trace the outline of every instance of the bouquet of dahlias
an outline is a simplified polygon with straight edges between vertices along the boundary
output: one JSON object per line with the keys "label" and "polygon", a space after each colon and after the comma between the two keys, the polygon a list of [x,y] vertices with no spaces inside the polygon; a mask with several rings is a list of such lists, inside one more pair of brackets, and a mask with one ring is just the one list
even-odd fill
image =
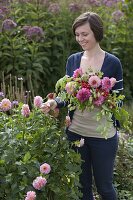
{"label": "bouquet of dahlias", "polygon": [[93,73],[91,70],[89,73],[82,74],[82,69],[78,68],[80,69],[75,70],[73,76],[71,77],[67,76],[67,75],[57,81],[56,86],[56,91],[58,98],[59,96],[62,101],[67,101],[69,110],[75,110],[76,108],[83,111],[86,109],[91,112],[95,107],[100,107],[99,111],[96,116],[96,121],[97,121],[101,120],[104,116],[105,118],[106,116],[107,122],[106,126],[99,128],[99,130],[102,134],[106,135],[106,133],[109,127],[110,122],[113,122],[112,117],[114,116],[116,120],[120,121],[121,128],[123,128],[129,131],[130,131],[130,125],[131,123],[129,119],[129,115],[127,111],[122,107],[120,105],[122,101],[125,97],[124,95],[119,94],[119,92],[115,90],[114,92],[112,89],[116,83],[116,79],[114,78],[103,77],[103,73],[99,71],[97,73]]}

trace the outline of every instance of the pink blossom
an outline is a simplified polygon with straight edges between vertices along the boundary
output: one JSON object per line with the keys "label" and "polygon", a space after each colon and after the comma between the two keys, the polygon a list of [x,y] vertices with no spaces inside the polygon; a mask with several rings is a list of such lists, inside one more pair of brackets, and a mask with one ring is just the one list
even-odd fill
{"label": "pink blossom", "polygon": [[31,191],[27,192],[27,194],[25,200],[35,200],[36,196],[36,193],[34,191]]}
{"label": "pink blossom", "polygon": [[109,78],[108,77],[104,77],[102,80],[102,89],[109,90],[111,89],[111,82]]}
{"label": "pink blossom", "polygon": [[49,164],[45,163],[41,165],[40,168],[40,172],[44,174],[49,174],[51,170],[51,168]]}
{"label": "pink blossom", "polygon": [[30,111],[29,106],[28,104],[23,104],[21,111],[21,114],[26,117],[28,117],[30,115]]}
{"label": "pink blossom", "polygon": [[112,77],[111,79],[110,77],[111,87],[111,88],[114,87],[115,83],[116,85],[116,79]]}
{"label": "pink blossom", "polygon": [[105,99],[105,97],[101,95],[102,96],[100,96],[95,100],[94,101],[94,105],[99,106],[101,106],[103,103]]}
{"label": "pink blossom", "polygon": [[5,98],[1,101],[0,108],[2,111],[7,111],[11,109],[12,105],[9,99]]}
{"label": "pink blossom", "polygon": [[89,85],[94,88],[96,88],[100,86],[101,84],[101,79],[96,75],[94,75],[90,77],[88,83],[89,81]]}
{"label": "pink blossom", "polygon": [[73,81],[67,83],[65,88],[68,94],[73,94],[76,88],[76,86],[75,82],[71,82]]}
{"label": "pink blossom", "polygon": [[79,90],[76,96],[77,98],[80,102],[84,102],[84,101],[88,100],[91,95],[91,94],[90,90],[86,88],[83,88]]}
{"label": "pink blossom", "polygon": [[33,187],[38,190],[41,190],[43,186],[44,188],[45,184],[46,186],[47,180],[41,176],[39,177],[37,177],[33,182]]}
{"label": "pink blossom", "polygon": [[41,96],[38,96],[34,97],[34,106],[38,108],[40,108],[43,102],[43,100]]}
{"label": "pink blossom", "polygon": [[65,123],[67,127],[71,125],[71,120],[69,116],[66,116]]}
{"label": "pink blossom", "polygon": [[82,70],[83,69],[79,68],[74,71],[73,76],[74,78],[78,78],[82,76],[83,74]]}

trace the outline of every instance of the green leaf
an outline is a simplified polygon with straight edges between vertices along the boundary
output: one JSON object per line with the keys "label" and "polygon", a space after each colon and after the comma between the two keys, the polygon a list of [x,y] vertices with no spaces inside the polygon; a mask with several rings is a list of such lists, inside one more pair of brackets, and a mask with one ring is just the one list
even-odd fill
{"label": "green leaf", "polygon": [[26,164],[28,160],[29,161],[31,157],[31,155],[29,151],[25,154],[25,155],[23,159],[23,160]]}

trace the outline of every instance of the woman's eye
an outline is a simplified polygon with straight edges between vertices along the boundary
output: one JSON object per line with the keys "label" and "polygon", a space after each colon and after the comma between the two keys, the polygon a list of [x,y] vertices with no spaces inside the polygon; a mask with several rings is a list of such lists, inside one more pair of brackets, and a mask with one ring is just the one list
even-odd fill
{"label": "woman's eye", "polygon": [[83,33],[82,36],[88,36],[88,33]]}
{"label": "woman's eye", "polygon": [[82,33],[80,34],[75,34],[76,37],[81,37],[79,36],[83,37],[86,37],[90,34],[88,33]]}

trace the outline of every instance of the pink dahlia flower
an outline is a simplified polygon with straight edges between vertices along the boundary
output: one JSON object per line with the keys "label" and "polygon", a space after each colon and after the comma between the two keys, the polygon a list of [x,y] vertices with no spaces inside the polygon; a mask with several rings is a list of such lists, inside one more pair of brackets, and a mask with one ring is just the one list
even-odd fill
{"label": "pink dahlia flower", "polygon": [[111,84],[111,88],[115,86],[114,85],[116,84],[116,79],[112,77],[111,79],[110,77]]}
{"label": "pink dahlia flower", "polygon": [[109,78],[108,77],[104,77],[102,80],[102,89],[109,90],[111,89],[111,82]]}
{"label": "pink dahlia flower", "polygon": [[73,78],[78,78],[82,76],[83,74],[82,70],[83,69],[79,68],[75,70],[73,74]]}
{"label": "pink dahlia flower", "polygon": [[30,115],[30,111],[29,106],[28,104],[23,104],[21,111],[21,114],[26,117],[28,117]]}
{"label": "pink dahlia flower", "polygon": [[28,192],[27,192],[25,200],[35,200],[36,198],[36,193],[34,191],[30,191]]}
{"label": "pink dahlia flower", "polygon": [[43,102],[43,100],[41,96],[38,96],[34,97],[34,106],[38,108],[40,108]]}
{"label": "pink dahlia flower", "polygon": [[94,101],[94,105],[99,106],[101,106],[105,100],[105,97],[104,96],[100,96]]}
{"label": "pink dahlia flower", "polygon": [[44,174],[49,174],[51,170],[51,168],[49,164],[45,163],[41,165],[40,168],[40,172]]}
{"label": "pink dahlia flower", "polygon": [[95,76],[91,76],[89,79],[89,81],[88,81],[90,86],[94,88],[96,88],[100,86],[101,84],[101,80],[98,76],[94,75]]}
{"label": "pink dahlia flower", "polygon": [[5,98],[1,101],[0,108],[2,111],[7,111],[11,109],[12,105],[12,104],[9,99]]}
{"label": "pink dahlia flower", "polygon": [[39,177],[37,177],[33,182],[33,187],[38,190],[41,190],[43,186],[44,188],[45,184],[46,186],[47,180],[41,176]]}
{"label": "pink dahlia flower", "polygon": [[67,83],[65,88],[68,94],[73,94],[76,88],[76,86],[74,82],[69,82]]}
{"label": "pink dahlia flower", "polygon": [[86,88],[83,88],[79,90],[76,96],[77,98],[80,102],[84,102],[84,101],[88,100],[91,95],[91,94],[90,90]]}

